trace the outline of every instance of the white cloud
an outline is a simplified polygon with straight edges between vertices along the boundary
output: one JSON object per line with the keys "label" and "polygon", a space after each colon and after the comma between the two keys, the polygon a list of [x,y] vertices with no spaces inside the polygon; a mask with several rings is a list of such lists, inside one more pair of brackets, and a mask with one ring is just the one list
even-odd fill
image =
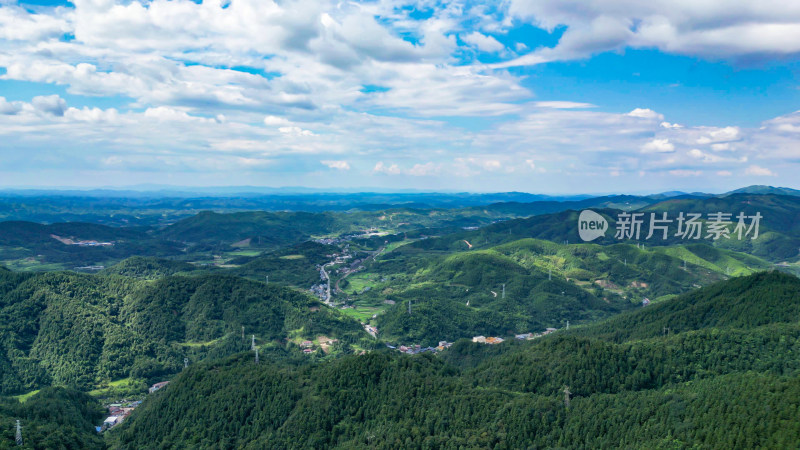
{"label": "white cloud", "polygon": [[112,108],[105,110],[98,108],[91,108],[85,107],[78,109],[70,107],[64,113],[65,118],[73,121],[88,122],[117,122],[119,119],[119,115],[116,109]]}
{"label": "white cloud", "polygon": [[667,129],[678,129],[683,128],[683,126],[679,124],[674,123],[670,123],[665,121],[666,122],[661,122],[660,126]]}
{"label": "white cloud", "polygon": [[745,171],[745,175],[762,176],[776,176],[776,174],[770,170],[770,169],[755,165],[750,165]]}
{"label": "white cloud", "polygon": [[493,53],[501,52],[505,49],[504,45],[497,41],[494,37],[485,35],[478,32],[473,32],[460,37],[465,42],[475,47],[484,52]]}
{"label": "white cloud", "polygon": [[319,162],[330,168],[340,170],[350,170],[350,166],[348,162],[343,160],[323,160]]}
{"label": "white cloud", "polygon": [[679,177],[698,177],[703,175],[703,172],[698,170],[682,170],[678,169],[680,170],[670,170],[668,174]]}
{"label": "white cloud", "polygon": [[510,0],[509,12],[512,16],[551,31],[559,26],[567,26],[556,47],[539,49],[510,62],[505,65],[529,65],[547,61],[584,58],[596,53],[629,47],[638,48],[655,48],[665,52],[713,58],[734,58],[753,55],[795,55],[800,53],[800,6],[792,2],[767,2],[760,0],[742,0],[734,3],[724,0],[710,0],[702,2],[657,0],[644,2],[636,0],[597,1],[589,4],[579,0]]}
{"label": "white cloud", "polygon": [[402,173],[402,171],[397,164],[386,165],[381,161],[375,164],[373,169],[373,173],[382,173],[392,175],[397,175]]}
{"label": "white cloud", "polygon": [[263,121],[265,125],[270,126],[286,126],[291,125],[291,121],[285,118],[271,115],[265,117]]}
{"label": "white cloud", "polygon": [[47,96],[37,96],[32,99],[31,103],[38,112],[55,116],[63,116],[66,109],[66,101],[57,95],[51,95]]}
{"label": "white cloud", "polygon": [[309,130],[306,130],[296,126],[287,126],[285,127],[279,127],[278,130],[281,133],[293,135],[298,136],[312,136],[315,134]]}
{"label": "white cloud", "polygon": [[641,148],[642,153],[669,153],[675,151],[675,146],[668,140],[670,139],[653,139],[645,143]]}
{"label": "white cloud", "polygon": [[650,109],[642,108],[636,108],[627,114],[632,117],[638,117],[638,118],[663,120],[663,115],[656,112]]}
{"label": "white cloud", "polygon": [[596,107],[596,105],[589,103],[576,102],[566,101],[538,101],[533,103],[534,106],[543,108],[566,109],[577,109],[592,108]]}
{"label": "white cloud", "polygon": [[740,131],[738,127],[725,127],[723,128],[715,129],[711,130],[706,134],[697,139],[697,144],[706,144],[733,141],[738,139]]}
{"label": "white cloud", "polygon": [[717,143],[711,144],[711,149],[718,152],[721,151],[726,151],[731,149],[731,145],[728,141],[724,143]]}
{"label": "white cloud", "polygon": [[715,173],[719,176],[723,176],[726,177],[734,175],[731,172],[727,170],[720,170],[722,171],[718,171]]}
{"label": "white cloud", "polygon": [[18,103],[14,102],[8,102],[5,98],[0,96],[0,114],[5,115],[12,115],[16,114],[21,111],[21,107]]}

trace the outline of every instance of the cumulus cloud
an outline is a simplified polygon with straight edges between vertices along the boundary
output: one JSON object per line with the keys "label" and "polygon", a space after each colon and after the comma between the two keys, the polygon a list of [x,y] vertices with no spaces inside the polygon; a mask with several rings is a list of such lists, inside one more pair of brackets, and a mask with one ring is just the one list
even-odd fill
{"label": "cumulus cloud", "polygon": [[403,172],[397,164],[393,164],[387,165],[380,161],[374,167],[372,171],[374,173],[380,173],[392,175],[397,175]]}
{"label": "cumulus cloud", "polygon": [[285,127],[279,127],[278,130],[280,133],[292,135],[297,136],[312,136],[315,134],[311,131],[295,126],[287,126]]}
{"label": "cumulus cloud", "polygon": [[632,117],[637,117],[647,119],[652,119],[663,120],[663,115],[656,112],[650,109],[642,108],[636,108],[627,114]]}
{"label": "cumulus cloud", "polygon": [[658,0],[643,2],[636,0],[602,1],[593,2],[589,5],[579,0],[510,0],[509,15],[549,30],[565,25],[566,29],[556,47],[539,49],[506,63],[505,66],[537,64],[548,61],[584,58],[596,53],[624,48],[655,48],[665,52],[713,58],[739,58],[754,55],[795,55],[800,53],[800,7],[791,2],[764,2],[760,0],[744,0],[733,3],[723,0],[709,0],[699,4],[695,2]]}
{"label": "cumulus cloud", "polygon": [[494,37],[485,35],[478,32],[473,32],[460,37],[465,42],[475,47],[484,52],[493,53],[497,53],[503,51],[506,47],[498,41]]}
{"label": "cumulus cloud", "polygon": [[745,175],[762,176],[776,176],[776,174],[767,168],[756,165],[750,165],[745,171]]}
{"label": "cumulus cloud", "polygon": [[543,108],[566,109],[577,109],[592,108],[596,107],[596,105],[589,103],[580,102],[564,101],[538,101],[533,103],[534,106]]}
{"label": "cumulus cloud", "polygon": [[348,162],[343,160],[323,160],[319,162],[330,168],[340,170],[350,170],[350,166]]}
{"label": "cumulus cloud", "polygon": [[66,109],[66,101],[57,95],[51,95],[49,96],[37,96],[32,99],[31,103],[35,109],[39,112],[56,116],[63,116]]}
{"label": "cumulus cloud", "polygon": [[697,144],[707,144],[725,142],[738,140],[740,131],[738,127],[732,127],[730,126],[718,129],[714,129],[697,139]]}
{"label": "cumulus cloud", "polygon": [[[359,182],[386,175],[418,176],[415,182],[476,176],[485,187],[527,182],[532,170],[556,185],[576,173],[609,174],[657,173],[672,177],[687,173],[792,173],[783,166],[800,162],[800,113],[786,114],[753,126],[699,126],[653,111],[645,101],[630,112],[612,112],[575,98],[537,100],[536,81],[506,70],[506,66],[582,58],[594,53],[631,47],[722,58],[753,54],[790,55],[798,41],[791,39],[798,14],[788,3],[767,8],[750,0],[723,7],[715,0],[700,7],[686,2],[601,2],[511,0],[496,8],[447,2],[426,4],[430,17],[415,18],[405,2],[334,3],[320,0],[255,3],[243,0],[228,2],[177,0],[77,0],[70,6],[26,9],[5,3],[0,8],[0,79],[47,83],[71,94],[70,106],[58,95],[10,101],[0,97],[0,131],[5,147],[19,149],[30,161],[4,154],[1,166],[9,171],[39,161],[43,170],[71,164],[85,168],[127,167],[161,180],[163,174],[184,171],[193,183],[204,170],[215,183],[223,167],[237,168],[233,184],[248,170],[256,183],[265,180],[257,171],[270,169],[270,182],[296,184],[305,171],[323,164],[336,170],[314,170],[315,176],[344,178],[338,170],[350,170]],[[550,30],[565,28],[557,46],[550,48],[507,42],[507,31],[523,21]],[[481,127],[464,127],[452,116],[486,118]],[[93,97],[108,97],[114,109],[91,102]],[[746,31],[765,31],[754,38]]]}
{"label": "cumulus cloud", "polygon": [[264,124],[268,126],[286,126],[291,125],[292,122],[285,118],[277,116],[269,115],[263,119]]}
{"label": "cumulus cloud", "polygon": [[657,138],[649,141],[642,145],[641,149],[642,153],[669,153],[675,151],[675,146],[667,139],[657,139]]}
{"label": "cumulus cloud", "polygon": [[703,172],[698,170],[685,170],[679,169],[677,170],[670,170],[669,173],[670,174],[674,176],[681,177],[698,177],[703,175]]}
{"label": "cumulus cloud", "polygon": [[0,114],[5,115],[12,115],[16,114],[21,111],[21,107],[18,103],[12,102],[8,102],[4,97],[0,97]]}

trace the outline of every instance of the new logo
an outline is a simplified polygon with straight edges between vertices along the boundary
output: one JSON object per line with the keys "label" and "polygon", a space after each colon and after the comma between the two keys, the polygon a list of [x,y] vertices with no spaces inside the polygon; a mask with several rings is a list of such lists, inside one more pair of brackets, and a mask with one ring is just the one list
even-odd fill
{"label": "new logo", "polygon": [[608,229],[608,224],[605,218],[599,214],[591,210],[582,210],[578,220],[579,230],[579,235],[582,240],[588,242],[605,235],[605,234]]}

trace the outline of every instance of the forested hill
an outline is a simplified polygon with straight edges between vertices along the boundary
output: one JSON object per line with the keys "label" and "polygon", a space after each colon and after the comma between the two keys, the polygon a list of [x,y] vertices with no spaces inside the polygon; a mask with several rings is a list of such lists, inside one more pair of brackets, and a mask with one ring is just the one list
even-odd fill
{"label": "forested hill", "polygon": [[[56,387],[43,389],[24,402],[11,398],[0,398],[0,449],[69,449],[82,450],[106,448],[103,437],[95,431],[95,426],[104,419],[104,412],[99,402],[88,395],[71,389]],[[22,447],[15,445],[15,432],[17,419],[21,422],[23,442]]]}
{"label": "forested hill", "polygon": [[149,279],[156,279],[167,276],[185,272],[192,272],[197,270],[197,266],[184,262],[141,256],[133,256],[107,269],[103,270],[100,274],[105,275],[119,275],[138,278]]}
{"label": "forested hill", "polygon": [[615,342],[659,336],[665,333],[679,333],[706,328],[724,328],[751,329],[768,324],[793,323],[800,320],[800,278],[775,271],[769,271],[717,283],[682,295],[672,300],[649,306],[634,312],[623,314],[606,321],[573,330],[577,335],[597,337]]}
{"label": "forested hill", "polygon": [[[799,281],[783,274],[760,274],[723,283],[701,293],[697,300],[735,296],[737,307],[721,312],[722,320],[699,323],[696,329],[620,343],[561,332],[528,342],[508,342],[493,346],[460,341],[440,357],[427,354],[411,356],[386,351],[342,358],[312,367],[296,368],[254,363],[247,353],[190,368],[136,411],[122,427],[108,435],[113,448],[167,447],[226,448],[496,448],[501,449],[559,447],[602,448],[614,447],[657,448],[796,448],[800,443],[800,422],[794,420],[800,404],[800,324],[795,309],[768,307],[759,315],[750,305],[762,305],[766,294],[775,296],[774,304],[798,301],[784,297]],[[664,308],[634,314],[670,316],[671,312]],[[473,368],[459,362],[477,356],[478,364]],[[691,301],[686,297],[664,302],[683,305]],[[610,321],[604,326],[628,326]],[[565,404],[565,387],[569,393],[569,405]]]}
{"label": "forested hill", "polygon": [[[638,242],[651,246],[705,243],[716,247],[750,254],[772,261],[797,260],[800,246],[800,197],[769,194],[735,194],[724,197],[690,198],[680,197],[645,206],[635,211],[646,214]],[[477,230],[466,230],[418,242],[412,246],[424,250],[451,251],[464,249],[463,241],[467,241],[476,249],[485,248],[526,238],[544,239],[561,243],[567,242],[574,243],[582,242],[578,234],[578,220],[580,209],[569,210],[523,218],[508,220],[483,227]],[[702,220],[708,220],[708,214],[719,212],[730,213],[733,224],[728,226],[731,232],[736,224],[736,215],[741,212],[749,216],[760,213],[759,236],[753,240],[746,236],[740,240],[733,234],[731,239],[722,238],[715,241],[707,237],[707,233],[702,233],[701,239],[686,239],[676,236],[677,225],[674,221],[680,213],[702,213]],[[608,230],[605,236],[591,242],[607,245],[618,243],[636,243],[637,240],[622,240],[615,238],[616,219],[623,210],[619,205],[613,208],[592,208],[608,221]],[[667,239],[659,239],[658,234],[647,240],[650,213],[656,213],[658,217],[665,212],[673,220]]]}
{"label": "forested hill", "polygon": [[[63,272],[28,275],[0,270],[0,394],[20,393],[51,384],[90,388],[101,382],[128,377],[154,379],[171,375],[182,369],[186,357],[193,363],[206,357],[219,357],[249,348],[251,335],[255,334],[257,345],[284,347],[287,339],[314,339],[320,335],[339,340],[340,351],[352,351],[352,344],[370,345],[372,341],[357,322],[329,308],[319,308],[320,304],[309,296],[287,288],[259,283],[232,276],[165,277],[153,282],[126,277],[85,275]],[[242,340],[242,326],[248,337]]]}

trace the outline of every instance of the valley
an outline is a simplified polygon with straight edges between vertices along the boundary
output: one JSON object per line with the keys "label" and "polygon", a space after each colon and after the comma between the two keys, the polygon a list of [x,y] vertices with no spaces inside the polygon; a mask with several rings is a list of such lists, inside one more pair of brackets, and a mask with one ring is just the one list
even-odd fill
{"label": "valley", "polygon": [[[737,402],[754,397],[773,406],[759,420],[775,425],[797,402],[795,347],[798,342],[800,243],[800,196],[739,193],[726,196],[698,196],[676,199],[622,197],[425,209],[392,208],[369,211],[201,213],[160,226],[125,226],[72,222],[45,224],[16,221],[0,222],[0,252],[7,268],[0,268],[0,383],[0,415],[29,417],[30,434],[43,443],[55,438],[36,408],[81,408],[81,420],[49,422],[76,429],[73,448],[140,448],[156,441],[160,447],[212,448],[214,435],[231,447],[259,447],[268,442],[299,448],[389,448],[457,443],[469,447],[517,448],[524,442],[558,447],[578,435],[593,446],[647,439],[654,447],[700,445],[718,439],[731,445],[794,443],[798,430],[767,433],[731,412],[719,412],[713,419],[701,414],[719,400],[720,385],[736,386]],[[615,239],[610,236],[582,243],[577,233],[577,205],[594,207],[615,229],[617,216],[626,211],[757,210],[764,216],[760,236],[748,241]],[[244,427],[237,435],[215,421],[215,411],[251,410],[250,419],[227,416]],[[113,408],[122,415],[121,405],[135,405],[119,424],[94,432]],[[750,430],[743,436],[720,436],[714,431],[719,422]],[[669,435],[664,427],[692,417],[691,431]],[[612,435],[596,432],[592,424],[612,420],[622,423]],[[172,414],[177,402],[196,419],[190,424]],[[642,425],[633,404],[657,405],[644,410],[652,422]],[[769,395],[755,394],[758,383],[774,387]],[[413,406],[438,418],[434,422],[410,411]],[[148,395],[148,387],[170,384]]]}

